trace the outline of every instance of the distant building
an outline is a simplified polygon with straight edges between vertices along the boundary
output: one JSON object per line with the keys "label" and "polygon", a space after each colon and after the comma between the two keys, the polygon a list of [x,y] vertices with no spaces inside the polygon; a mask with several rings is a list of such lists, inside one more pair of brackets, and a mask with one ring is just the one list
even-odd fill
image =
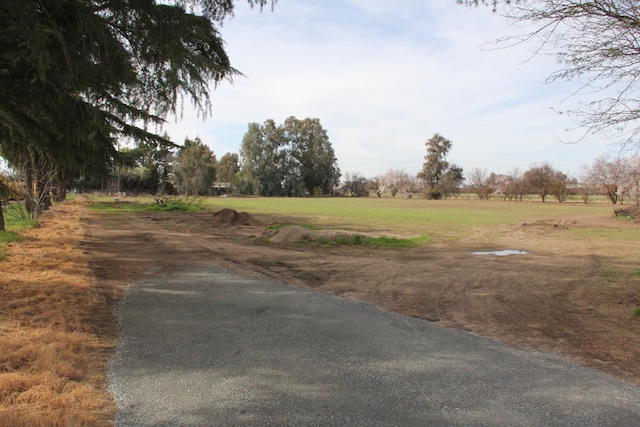
{"label": "distant building", "polygon": [[213,182],[212,186],[214,195],[226,195],[230,193],[232,189],[232,184],[229,182]]}

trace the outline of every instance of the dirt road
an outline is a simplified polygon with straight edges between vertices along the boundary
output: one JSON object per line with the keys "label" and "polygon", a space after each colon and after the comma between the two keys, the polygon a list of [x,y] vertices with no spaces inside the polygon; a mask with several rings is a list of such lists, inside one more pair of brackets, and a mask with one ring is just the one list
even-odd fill
{"label": "dirt road", "polygon": [[[418,249],[376,250],[345,248],[317,248],[302,244],[277,245],[260,243],[265,226],[231,226],[213,221],[212,213],[159,213],[150,214],[101,216],[92,212],[85,218],[88,234],[85,246],[93,259],[98,278],[108,287],[143,278],[162,277],[187,267],[197,268],[210,265],[212,261],[224,269],[254,278],[270,278],[295,286],[317,289],[349,299],[367,301],[385,310],[476,333],[518,347],[553,351],[640,385],[640,320],[632,312],[640,303],[637,289],[611,284],[603,286],[608,265],[615,256],[611,249],[572,245],[566,238],[554,240],[553,232],[562,232],[564,224],[540,223],[480,230],[463,242],[451,242]],[[517,248],[526,240],[528,256],[492,257],[471,255],[474,250]],[[270,218],[259,218],[266,224]]]}

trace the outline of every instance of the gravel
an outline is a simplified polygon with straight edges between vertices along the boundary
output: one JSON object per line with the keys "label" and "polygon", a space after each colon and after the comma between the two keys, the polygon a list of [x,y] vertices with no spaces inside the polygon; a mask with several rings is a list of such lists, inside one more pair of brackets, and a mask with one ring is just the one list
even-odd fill
{"label": "gravel", "polygon": [[215,268],[181,270],[167,277],[150,279],[131,285],[118,311],[121,327],[121,342],[111,363],[108,383],[119,407],[115,426],[423,426],[427,425],[558,426],[637,426],[640,419],[640,388],[548,353],[520,351],[462,331],[446,329],[424,321],[383,312],[370,305],[351,301],[318,292],[290,287],[278,283],[243,277]]}

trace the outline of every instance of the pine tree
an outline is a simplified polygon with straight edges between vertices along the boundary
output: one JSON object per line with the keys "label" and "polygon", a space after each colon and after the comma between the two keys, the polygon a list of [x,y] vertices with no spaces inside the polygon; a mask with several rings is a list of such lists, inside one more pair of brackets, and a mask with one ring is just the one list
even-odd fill
{"label": "pine tree", "polygon": [[[168,143],[165,138],[148,130],[153,125],[161,125],[168,114],[178,116],[183,101],[190,101],[202,115],[211,113],[210,92],[222,80],[231,78],[238,73],[231,65],[217,27],[233,10],[233,0],[3,0],[0,4],[0,154],[14,166],[30,157],[30,164],[44,164],[62,185],[75,177],[113,161],[117,138]],[[264,7],[268,0],[247,0],[251,6]],[[33,176],[34,170],[24,172]]]}

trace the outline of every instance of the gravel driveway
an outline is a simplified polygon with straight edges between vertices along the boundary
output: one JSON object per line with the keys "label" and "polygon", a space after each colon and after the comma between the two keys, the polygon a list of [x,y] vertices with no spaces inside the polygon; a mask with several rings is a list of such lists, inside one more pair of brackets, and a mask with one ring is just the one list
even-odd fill
{"label": "gravel driveway", "polygon": [[215,268],[195,268],[132,284],[119,308],[122,341],[111,363],[109,381],[119,409],[115,422],[117,426],[270,426],[424,426],[428,425],[581,426],[637,426],[640,422],[640,388],[549,354],[519,351],[469,333],[446,329],[423,321],[383,312],[369,305],[267,281],[243,277]]}

